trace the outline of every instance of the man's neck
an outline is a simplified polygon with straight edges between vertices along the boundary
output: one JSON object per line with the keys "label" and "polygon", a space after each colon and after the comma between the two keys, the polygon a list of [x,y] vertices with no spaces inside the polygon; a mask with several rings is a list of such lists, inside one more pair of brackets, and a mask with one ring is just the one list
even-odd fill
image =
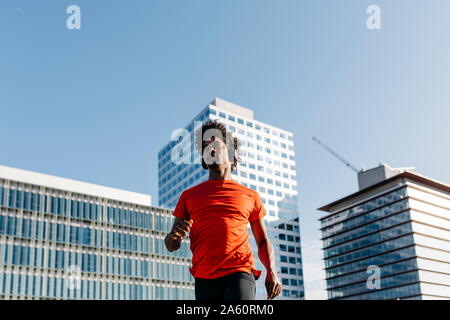
{"label": "man's neck", "polygon": [[209,180],[232,180],[231,177],[231,167],[227,166],[228,167],[218,168],[213,170],[209,170]]}

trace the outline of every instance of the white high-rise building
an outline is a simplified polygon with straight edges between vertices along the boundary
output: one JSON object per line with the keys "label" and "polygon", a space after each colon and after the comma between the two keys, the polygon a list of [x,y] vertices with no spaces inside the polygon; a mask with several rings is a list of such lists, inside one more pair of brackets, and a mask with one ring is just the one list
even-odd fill
{"label": "white high-rise building", "polygon": [[[194,147],[194,131],[206,121],[216,119],[223,123],[242,143],[242,150],[241,154],[243,161],[232,175],[232,179],[243,185],[259,192],[267,213],[265,220],[269,236],[275,249],[277,270],[283,285],[281,299],[304,299],[304,288],[300,241],[299,218],[297,206],[297,184],[293,137],[292,133],[275,127],[254,119],[253,110],[216,98],[197,115],[185,128],[189,135],[192,143],[186,145],[186,139],[179,140],[176,133],[174,137],[176,140],[170,142],[160,150],[158,155],[159,165],[159,206],[174,208],[183,190],[190,188],[208,179],[208,171],[202,168],[197,151]],[[256,299],[266,299],[266,291],[264,286],[265,270],[258,258],[254,237],[250,237],[251,248],[256,260],[255,267],[264,271],[257,283]],[[178,155],[184,149],[191,153],[189,163],[173,161],[173,154]]]}

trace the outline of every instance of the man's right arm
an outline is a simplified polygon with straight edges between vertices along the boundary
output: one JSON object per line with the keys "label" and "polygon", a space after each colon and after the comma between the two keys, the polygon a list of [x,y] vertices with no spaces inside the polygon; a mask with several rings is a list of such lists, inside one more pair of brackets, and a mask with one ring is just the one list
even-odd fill
{"label": "man's right arm", "polygon": [[177,217],[175,217],[175,219],[171,232],[164,238],[165,245],[169,252],[172,252],[177,250],[180,248],[182,239],[187,235],[190,230],[190,228],[192,225],[192,220],[184,220]]}

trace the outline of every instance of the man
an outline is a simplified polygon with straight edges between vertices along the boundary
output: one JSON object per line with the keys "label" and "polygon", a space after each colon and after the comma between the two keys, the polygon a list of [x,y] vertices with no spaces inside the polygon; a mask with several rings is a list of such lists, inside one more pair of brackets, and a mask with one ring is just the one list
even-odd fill
{"label": "man", "polygon": [[281,293],[281,284],[276,272],[274,250],[267,236],[264,221],[265,212],[259,193],[232,180],[230,176],[240,160],[238,156],[239,142],[219,121],[207,121],[196,133],[196,146],[202,157],[202,167],[209,170],[209,180],[182,192],[174,212],[175,219],[171,232],[165,237],[165,245],[170,252],[180,248],[182,239],[189,233],[191,250],[193,254],[191,272],[195,280],[195,292],[196,300],[254,300],[256,290],[256,281],[263,271],[255,269],[253,255],[250,250],[248,227],[249,222],[258,247],[258,255],[267,271],[265,282],[267,293],[267,299],[273,299]]}

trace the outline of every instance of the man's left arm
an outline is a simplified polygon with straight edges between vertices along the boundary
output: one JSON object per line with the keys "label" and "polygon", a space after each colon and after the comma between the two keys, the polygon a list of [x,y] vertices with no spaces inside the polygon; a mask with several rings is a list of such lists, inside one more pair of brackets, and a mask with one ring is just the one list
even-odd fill
{"label": "man's left arm", "polygon": [[265,267],[267,271],[265,282],[266,289],[268,294],[267,299],[271,300],[280,294],[282,286],[280,282],[276,271],[275,260],[275,255],[273,247],[269,239],[268,238],[265,226],[264,220],[265,219],[261,218],[250,222],[251,229],[258,247],[258,255],[260,260]]}

